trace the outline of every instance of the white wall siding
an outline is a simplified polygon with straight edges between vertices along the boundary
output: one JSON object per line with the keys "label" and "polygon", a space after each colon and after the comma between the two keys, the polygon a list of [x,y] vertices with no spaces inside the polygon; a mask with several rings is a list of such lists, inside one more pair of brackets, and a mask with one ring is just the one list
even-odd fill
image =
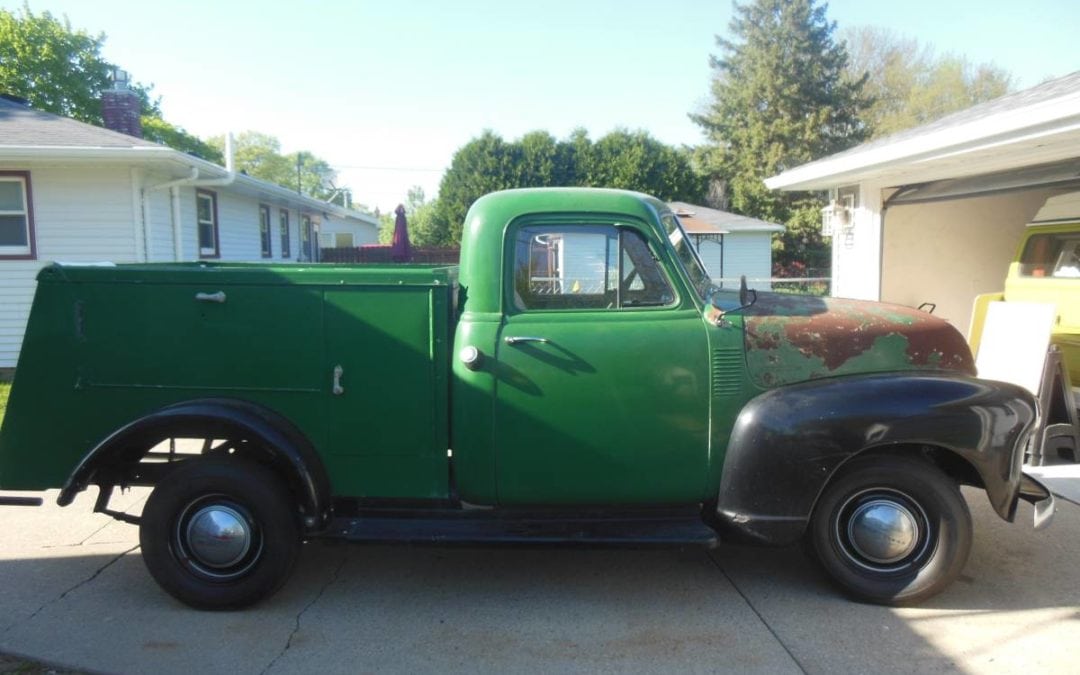
{"label": "white wall siding", "polygon": [[[199,188],[216,194],[220,261],[262,261],[259,221],[259,205],[267,202],[229,192],[227,186]],[[182,246],[185,260],[198,260],[198,240],[196,218],[196,188],[185,186],[180,191],[182,222]],[[272,252],[275,259],[280,259],[280,238],[277,234],[277,219],[278,207],[271,203]],[[290,231],[294,260],[296,249],[296,211],[290,211]]]}
{"label": "white wall siding", "polygon": [[[377,226],[351,218],[341,218],[329,215],[321,220],[320,235],[331,235],[339,233],[352,233],[354,246],[378,243],[378,230]],[[327,241],[332,241],[334,237],[328,237]]]}
{"label": "white wall siding", "polygon": [[851,228],[832,235],[832,296],[871,300],[880,300],[881,258],[881,231],[882,186],[863,182],[859,187],[860,206],[855,209]]}
{"label": "white wall siding", "polygon": [[145,213],[148,219],[144,226],[148,233],[148,240],[147,260],[151,262],[166,262],[175,260],[174,245],[173,223],[170,192],[167,188],[163,190],[152,190],[145,193]]}
{"label": "white wall siding", "polygon": [[[737,279],[743,275],[747,276],[749,287],[761,290],[770,290],[771,284],[767,281],[752,281],[756,280],[768,280],[771,276],[771,232],[746,232],[724,235],[723,250],[719,241],[703,240],[699,248],[699,254],[710,276],[715,279]],[[723,260],[721,265],[721,250],[723,254]]]}
{"label": "white wall siding", "polygon": [[[145,260],[158,262],[198,260],[195,186],[179,187],[181,247],[178,255],[174,245],[174,226],[170,189],[142,190],[172,180],[176,177],[127,166],[40,167],[28,162],[0,164],[2,170],[29,171],[33,200],[37,261],[0,260],[0,368],[15,368],[34,293],[38,270],[52,261],[129,263]],[[271,207],[272,259],[296,261],[300,254],[299,226],[303,212],[289,208],[290,252],[288,259],[282,255],[278,216],[285,202],[264,201],[231,191],[229,185],[205,188],[216,194],[221,261],[262,261],[258,206],[264,203]],[[353,231],[355,245],[377,242],[377,227],[358,220],[312,213],[313,221],[321,217],[323,232]]]}
{"label": "white wall siding", "polygon": [[29,170],[33,202],[37,261],[0,260],[0,368],[13,368],[16,364],[36,284],[35,279],[39,269],[53,261],[90,262],[104,261],[129,262],[136,260],[134,213],[130,171],[127,167],[84,169],[41,167],[26,165],[3,165],[3,170]]}
{"label": "white wall siding", "polygon": [[259,202],[253,199],[236,195],[220,189],[216,190],[219,224],[220,252],[221,260],[234,261],[256,261],[262,259],[259,223]]}
{"label": "white wall siding", "polygon": [[22,261],[0,260],[0,368],[11,368],[15,367],[27,320],[36,283],[35,278],[42,265],[40,261]]}

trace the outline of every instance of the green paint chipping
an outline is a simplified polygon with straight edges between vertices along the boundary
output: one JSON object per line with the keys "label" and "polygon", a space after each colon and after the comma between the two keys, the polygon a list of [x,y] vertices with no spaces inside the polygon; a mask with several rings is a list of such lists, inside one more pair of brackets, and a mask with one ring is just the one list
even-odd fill
{"label": "green paint chipping", "polygon": [[803,352],[789,342],[780,342],[778,348],[767,350],[747,350],[747,362],[749,370],[759,386],[770,388],[809,380],[855,374],[936,369],[943,368],[941,352],[933,352],[924,364],[915,364],[907,355],[910,340],[899,332],[880,336],[875,339],[869,349],[849,358],[835,369],[827,368],[824,358]]}

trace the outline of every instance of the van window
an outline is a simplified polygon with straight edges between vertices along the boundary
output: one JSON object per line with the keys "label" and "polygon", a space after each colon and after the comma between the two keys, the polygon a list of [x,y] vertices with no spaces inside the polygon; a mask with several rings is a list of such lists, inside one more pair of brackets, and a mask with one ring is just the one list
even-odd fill
{"label": "van window", "polygon": [[1020,260],[1020,275],[1025,277],[1080,278],[1080,233],[1035,234],[1028,239]]}

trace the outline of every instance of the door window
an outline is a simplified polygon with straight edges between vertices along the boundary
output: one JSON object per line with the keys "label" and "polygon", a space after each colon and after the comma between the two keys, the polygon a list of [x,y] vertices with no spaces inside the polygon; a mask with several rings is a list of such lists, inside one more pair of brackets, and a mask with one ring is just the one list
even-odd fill
{"label": "door window", "polygon": [[670,283],[639,232],[624,227],[580,225],[539,225],[520,228],[516,237],[513,287],[515,307],[522,310],[614,310],[638,307],[658,307],[674,305],[676,299]]}

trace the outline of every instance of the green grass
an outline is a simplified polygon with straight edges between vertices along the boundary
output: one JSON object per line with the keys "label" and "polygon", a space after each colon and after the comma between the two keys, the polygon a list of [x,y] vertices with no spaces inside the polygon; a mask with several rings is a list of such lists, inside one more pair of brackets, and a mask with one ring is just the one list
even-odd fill
{"label": "green grass", "polygon": [[6,382],[0,381],[0,424],[2,424],[11,386],[11,382]]}

